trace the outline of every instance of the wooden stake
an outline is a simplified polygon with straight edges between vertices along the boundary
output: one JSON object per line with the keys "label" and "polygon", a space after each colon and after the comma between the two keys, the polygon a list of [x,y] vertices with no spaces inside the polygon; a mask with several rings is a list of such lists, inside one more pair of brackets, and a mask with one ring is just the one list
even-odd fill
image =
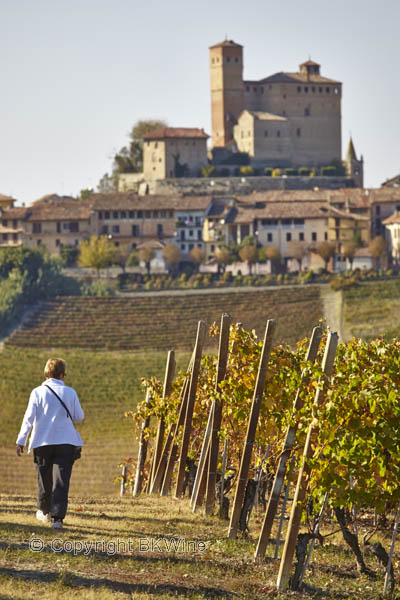
{"label": "wooden stake", "polygon": [[[255,554],[255,558],[260,560],[264,557],[279,503],[280,496],[286,472],[287,461],[289,457],[294,444],[297,428],[297,424],[288,427],[285,439],[283,450],[279,460],[270,495],[268,501],[266,512],[258,543]],[[322,335],[322,328],[318,326],[313,330],[306,356],[307,361],[313,363],[315,362]],[[303,370],[301,383],[297,391],[293,409],[294,413],[298,411],[303,407],[303,401],[300,394],[302,388],[307,386],[309,378]]]}
{"label": "wooden stake", "polygon": [[190,504],[193,508],[193,512],[195,512],[198,506],[197,501],[200,484],[203,477],[204,470],[207,463],[208,451],[213,417],[214,405],[214,401],[211,405],[205,433],[203,440],[200,457],[192,493]]}
{"label": "wooden stake", "polygon": [[168,494],[171,482],[178,449],[176,439],[178,435],[179,429],[184,423],[185,416],[189,391],[189,378],[186,378],[182,390],[182,398],[178,420],[173,429],[172,438],[169,451],[160,493],[161,496],[165,496]]}
{"label": "wooden stake", "polygon": [[[299,580],[298,588],[300,588],[302,584],[304,576],[308,567],[313,549],[315,544],[315,538],[313,538],[310,543],[310,544],[304,564],[300,575]],[[328,495],[327,491],[324,496],[323,501],[318,517],[317,521],[313,530],[314,535],[318,535],[321,524],[323,513],[325,509],[326,504]]]}
{"label": "wooden stake", "polygon": [[281,512],[276,540],[275,548],[274,559],[277,559],[279,554],[280,541],[283,527],[283,523],[286,511],[286,508],[288,500],[291,482],[291,477],[295,462],[295,457],[293,456],[291,460],[287,477],[287,482],[284,495]]}
{"label": "wooden stake", "polygon": [[400,503],[399,503],[397,512],[396,514],[394,526],[392,538],[391,545],[389,553],[388,560],[385,577],[383,591],[384,596],[387,592],[390,576],[393,557],[395,542],[396,537],[400,518]]}
{"label": "wooden stake", "polygon": [[[164,418],[161,418],[159,422],[156,439],[154,455],[150,480],[151,481],[150,492],[153,489],[154,481],[158,466],[161,457],[165,430],[165,423]],[[175,353],[171,349],[168,353],[164,380],[163,393],[162,397],[164,401],[170,394],[176,366],[175,359]]]}
{"label": "wooden stake", "polygon": [[229,440],[225,439],[224,444],[223,456],[222,461],[221,482],[221,490],[219,502],[220,502],[219,515],[222,516],[223,507],[224,489],[224,482],[226,469],[227,457],[227,453],[228,441]]}
{"label": "wooden stake", "polygon": [[122,476],[120,490],[120,496],[122,497],[125,495],[126,487],[127,470],[127,466],[125,464],[122,468]]}
{"label": "wooden stake", "polygon": [[[148,427],[150,422],[150,417],[147,417],[142,423],[141,433],[140,438],[138,455],[137,468],[136,472],[133,492],[133,496],[137,496],[140,495],[142,486],[143,478],[143,474],[147,453],[148,441],[145,437],[145,431]],[[150,402],[150,391],[148,387],[146,393],[146,405],[148,406]]]}
{"label": "wooden stake", "polygon": [[204,321],[199,321],[198,326],[194,353],[193,370],[192,368],[188,397],[183,434],[179,459],[178,470],[175,492],[175,497],[179,498],[182,494],[185,474],[186,462],[188,452],[190,435],[191,431],[193,411],[195,400],[203,346],[207,329]]}
{"label": "wooden stake", "polygon": [[231,319],[229,315],[224,313],[221,318],[219,345],[219,349],[216,378],[215,391],[217,392],[213,414],[212,429],[210,440],[209,460],[208,467],[205,508],[205,515],[210,515],[213,511],[215,499],[216,477],[217,473],[219,446],[219,435],[222,419],[222,403],[219,399],[218,393],[220,384],[225,378],[228,360],[229,342],[229,334]]}
{"label": "wooden stake", "polygon": [[[286,590],[289,584],[290,574],[303,508],[303,504],[305,497],[311,469],[307,461],[313,455],[312,442],[318,432],[318,426],[312,421],[309,428],[303,455],[303,463],[299,471],[297,485],[292,506],[290,518],[277,581],[277,586],[278,590]],[[336,349],[338,342],[338,334],[329,332],[323,359],[322,368],[324,375],[320,382],[321,386],[317,390],[314,402],[315,407],[319,407],[322,403],[326,392],[327,381],[332,372]]]}
{"label": "wooden stake", "polygon": [[243,450],[237,485],[228,533],[228,538],[236,538],[240,515],[244,498],[245,490],[251,458],[252,451],[263,394],[272,344],[273,333],[275,328],[275,320],[268,320],[266,328],[259,366],[256,384],[254,392],[252,405],[249,418],[246,438]]}

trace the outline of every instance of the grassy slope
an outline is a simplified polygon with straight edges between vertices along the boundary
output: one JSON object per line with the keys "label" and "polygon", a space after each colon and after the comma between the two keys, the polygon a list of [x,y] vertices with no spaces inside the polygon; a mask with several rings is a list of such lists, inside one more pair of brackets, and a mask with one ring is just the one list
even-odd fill
{"label": "grassy slope", "polygon": [[343,291],[343,322],[345,338],[349,339],[354,336],[369,340],[383,335],[388,339],[400,336],[400,279],[386,281],[366,282],[354,287]]}
{"label": "grassy slope", "polygon": [[[85,420],[77,425],[85,444],[82,459],[76,463],[71,483],[72,493],[98,494],[114,493],[116,489],[113,480],[120,472],[117,466],[123,458],[133,455],[136,449],[136,441],[132,430],[134,422],[124,417],[124,411],[133,410],[137,402],[143,399],[143,393],[140,387],[140,377],[154,375],[162,377],[165,369],[166,352],[142,355],[125,353],[96,353],[83,351],[61,350],[54,352],[36,349],[7,347],[0,355],[0,395],[1,399],[0,458],[0,483],[2,492],[25,493],[36,485],[32,454],[18,458],[15,453],[15,442],[31,390],[43,381],[43,368],[48,357],[52,355],[61,356],[67,360],[67,372],[66,383],[77,389],[85,414]],[[177,355],[178,365],[185,369],[189,357],[184,355]]]}
{"label": "grassy slope", "polygon": [[[377,579],[371,580],[357,575],[354,560],[345,547],[339,534],[327,538],[324,545],[315,547],[310,567],[305,578],[305,589],[301,594],[293,592],[278,593],[275,588],[279,562],[268,558],[263,564],[254,564],[253,557],[261,521],[261,514],[254,514],[250,523],[250,537],[235,541],[226,539],[227,523],[215,517],[205,517],[201,514],[192,515],[187,499],[151,498],[144,496],[137,499],[123,498],[89,500],[76,498],[71,501],[65,529],[56,532],[34,519],[35,506],[32,498],[25,496],[0,496],[0,599],[65,600],[84,598],[88,600],[169,598],[176,597],[192,599],[213,598],[239,598],[245,600],[304,598],[363,600],[379,600],[383,586],[383,571],[374,557],[367,557],[367,564],[377,572]],[[193,545],[187,552],[139,552],[139,538],[156,539],[164,536],[169,540],[174,536],[180,539],[206,542],[206,551],[193,552]],[[121,544],[115,556],[97,550],[85,556],[81,551],[75,556],[70,552],[54,553],[49,546],[54,538],[61,540],[56,545],[73,542],[104,542],[104,549],[114,551],[110,543],[126,542],[125,550]],[[42,552],[32,552],[28,546],[30,538],[41,538],[46,547]],[[328,519],[323,524],[322,533],[326,534],[337,526]],[[386,535],[380,538],[387,549],[390,543],[388,530]],[[394,560],[395,572],[398,567],[399,549],[397,545]],[[360,535],[366,529],[360,521]],[[271,555],[273,548],[268,548],[267,555]]]}

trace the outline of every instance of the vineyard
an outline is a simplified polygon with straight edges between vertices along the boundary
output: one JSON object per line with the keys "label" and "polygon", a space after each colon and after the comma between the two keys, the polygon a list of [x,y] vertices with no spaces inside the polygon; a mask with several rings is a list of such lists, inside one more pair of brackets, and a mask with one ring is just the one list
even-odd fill
{"label": "vineyard", "polygon": [[190,349],[191,340],[195,333],[199,317],[210,326],[224,310],[228,311],[236,321],[241,321],[246,328],[256,330],[260,336],[265,325],[265,315],[269,315],[278,321],[277,340],[295,344],[297,340],[303,338],[322,315],[322,307],[319,288],[315,286],[300,288],[246,291],[232,290],[205,293],[194,292],[155,294],[138,294],[133,297],[108,297],[104,298],[86,297],[65,297],[43,301],[32,317],[6,341],[6,345],[42,348],[50,347],[150,351],[173,348],[184,350]]}
{"label": "vineyard", "polygon": [[[323,544],[332,534],[332,518],[343,536],[359,573],[370,579],[377,576],[368,565],[367,551],[380,560],[386,573],[384,589],[387,594],[394,590],[393,551],[399,513],[400,489],[400,341],[375,340],[369,343],[358,340],[339,345],[336,334],[324,333],[320,327],[315,328],[310,340],[302,340],[294,350],[287,345],[274,345],[275,323],[269,320],[263,341],[240,325],[230,325],[229,315],[223,315],[220,327],[212,326],[210,334],[219,340],[219,356],[202,354],[206,326],[199,322],[195,346],[187,370],[174,377],[174,353],[169,353],[164,382],[155,378],[144,379],[145,399],[132,415],[138,427],[139,449],[137,460],[128,460],[123,473],[122,490],[131,484],[135,497],[144,492],[166,496],[170,491],[179,499],[188,486],[193,513],[203,507],[206,515],[216,514],[229,520],[227,538],[256,536],[253,552],[256,560],[261,561],[272,554],[280,560],[275,576],[278,590],[299,589],[307,579],[315,543]],[[250,514],[256,503],[262,503],[265,512],[260,531],[249,531]],[[397,511],[391,549],[372,539],[392,526]],[[291,501],[290,516],[281,553],[280,544],[286,504]],[[280,525],[276,532],[276,523],[280,513]]]}

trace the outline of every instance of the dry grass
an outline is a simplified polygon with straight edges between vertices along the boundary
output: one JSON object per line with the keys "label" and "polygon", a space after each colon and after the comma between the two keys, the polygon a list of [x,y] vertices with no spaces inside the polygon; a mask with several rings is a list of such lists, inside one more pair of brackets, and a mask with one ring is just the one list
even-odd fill
{"label": "dry grass", "polygon": [[[261,513],[252,518],[249,538],[233,541],[226,538],[227,524],[216,517],[205,517],[201,514],[192,515],[187,499],[177,500],[156,497],[92,499],[71,499],[65,530],[55,531],[37,521],[34,516],[35,507],[32,498],[25,496],[2,496],[0,514],[0,598],[53,600],[83,598],[87,599],[132,598],[232,598],[253,599],[276,598],[282,600],[293,598],[350,599],[376,600],[381,597],[383,573],[373,558],[368,558],[368,564],[377,571],[378,577],[373,580],[358,576],[353,559],[337,535],[328,538],[324,546],[315,548],[311,566],[305,578],[305,589],[301,592],[277,593],[275,585],[279,563],[269,558],[261,564],[254,564],[253,555],[261,519]],[[163,552],[143,552],[144,545],[159,538],[194,541],[197,546],[179,546],[177,552],[167,552],[165,544],[161,546]],[[85,555],[82,550],[74,556],[67,545],[75,542],[78,551],[84,542],[106,544]],[[45,547],[41,552],[34,552],[28,548],[33,538],[42,540]],[[53,539],[58,539],[55,548],[63,548],[62,552],[52,552],[50,545]],[[323,533],[332,528],[334,524],[327,522],[323,529]],[[204,550],[198,545],[199,541],[205,544]],[[388,548],[388,538],[382,542]],[[396,553],[395,568],[399,561]]]}

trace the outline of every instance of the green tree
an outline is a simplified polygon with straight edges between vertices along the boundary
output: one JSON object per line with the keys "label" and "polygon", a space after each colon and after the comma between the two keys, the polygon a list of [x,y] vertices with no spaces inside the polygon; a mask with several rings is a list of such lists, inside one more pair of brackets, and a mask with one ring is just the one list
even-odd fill
{"label": "green tree", "polygon": [[126,263],[125,262],[126,267],[138,266],[139,262],[138,257],[138,253],[136,249],[134,247],[130,252],[128,257]]}
{"label": "green tree", "polygon": [[150,275],[151,271],[151,262],[154,258],[155,256],[155,252],[153,248],[149,247],[145,247],[138,250],[138,260],[145,263],[145,267],[148,275]]}
{"label": "green tree", "polygon": [[246,262],[248,266],[250,275],[252,272],[252,265],[257,262],[258,252],[256,246],[248,244],[241,247],[239,251],[239,255],[242,261]]}
{"label": "green tree", "polygon": [[82,241],[79,246],[79,255],[78,262],[79,266],[93,268],[97,270],[97,278],[100,274],[100,269],[107,267],[112,263],[115,255],[115,247],[111,244],[106,236],[96,237],[98,236],[93,236],[87,241]]}
{"label": "green tree", "polygon": [[168,265],[168,270],[169,274],[173,274],[178,264],[181,259],[181,252],[179,248],[174,243],[169,243],[163,248],[162,253],[163,257]]}

